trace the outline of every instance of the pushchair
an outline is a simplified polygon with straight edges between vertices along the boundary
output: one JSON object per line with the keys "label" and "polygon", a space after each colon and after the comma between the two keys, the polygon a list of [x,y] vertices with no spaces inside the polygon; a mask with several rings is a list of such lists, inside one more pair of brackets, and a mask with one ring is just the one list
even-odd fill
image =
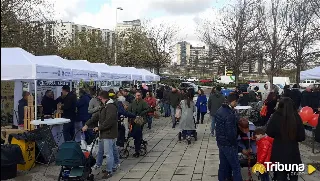
{"label": "pushchair", "polygon": [[[187,140],[187,144],[190,145],[191,143],[191,138],[194,138],[195,141],[197,141],[197,133],[196,129],[195,130],[181,130],[178,134],[178,140],[181,141],[183,140],[181,139],[186,140]],[[197,125],[195,119],[195,115],[196,115],[194,112],[193,118],[195,126],[195,129],[196,127],[197,129]],[[190,136],[187,136],[188,135]]]}
{"label": "pushchair", "polygon": [[[94,174],[93,176],[91,167],[95,165],[96,160],[95,159],[92,155],[92,151],[96,142],[95,140],[97,139],[99,134],[96,134],[95,139],[94,139],[92,148],[89,152],[86,150],[82,150],[79,144],[80,143],[78,143],[74,141],[70,141],[62,143],[59,147],[56,158],[56,165],[62,166],[61,167],[58,179],[58,181],[62,180],[67,181],[83,181],[87,180],[92,181],[94,180]],[[81,131],[80,129],[78,132]]]}
{"label": "pushchair", "polygon": [[[133,139],[131,136],[127,141],[124,147],[119,151],[119,155],[121,159],[125,159],[129,157],[130,153],[131,148],[132,149],[136,149],[135,148],[134,146],[130,146],[130,143]],[[140,149],[140,156],[145,156],[147,153],[147,142],[142,140],[141,146]]]}

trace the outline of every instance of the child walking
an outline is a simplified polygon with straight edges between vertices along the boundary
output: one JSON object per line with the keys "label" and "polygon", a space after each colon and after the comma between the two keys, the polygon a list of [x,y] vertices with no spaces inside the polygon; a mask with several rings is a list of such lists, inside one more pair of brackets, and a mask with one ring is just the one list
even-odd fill
{"label": "child walking", "polygon": [[[257,163],[263,164],[266,168],[266,166],[265,162],[270,162],[270,159],[272,150],[273,138],[270,137],[265,134],[265,130],[261,128],[257,128],[255,131],[256,142],[257,148]],[[269,173],[267,172],[263,174],[260,174],[260,177],[261,181],[269,181]]]}

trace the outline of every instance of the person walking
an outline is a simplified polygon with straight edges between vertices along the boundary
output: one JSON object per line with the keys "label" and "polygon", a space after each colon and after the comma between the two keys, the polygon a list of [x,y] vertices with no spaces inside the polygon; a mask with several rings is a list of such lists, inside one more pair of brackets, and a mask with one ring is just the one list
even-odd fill
{"label": "person walking", "polygon": [[260,126],[265,126],[273,113],[275,112],[276,106],[278,101],[277,100],[277,96],[275,92],[270,92],[267,98],[264,102],[264,106],[266,106],[266,111],[264,115],[261,115],[262,122]]}
{"label": "person walking", "polygon": [[227,99],[227,104],[223,104],[217,111],[214,117],[216,124],[216,139],[219,150],[219,159],[220,161],[218,175],[218,180],[223,181],[228,180],[231,174],[230,170],[231,168],[233,177],[233,181],[242,181],[241,170],[239,161],[238,156],[238,144],[237,140],[238,136],[238,131],[237,124],[239,119],[236,115],[234,109],[237,105],[238,97],[236,94],[230,94]]}
{"label": "person walking", "polygon": [[177,124],[175,115],[176,113],[176,109],[179,104],[180,104],[181,98],[181,97],[178,91],[175,86],[173,86],[171,91],[169,95],[169,103],[171,112],[172,124],[172,128],[175,128],[176,124]]}
{"label": "person walking", "polygon": [[297,109],[301,108],[300,107],[301,101],[301,93],[299,89],[297,84],[294,84],[293,86],[289,97],[294,101],[296,108]]}
{"label": "person walking", "polygon": [[225,98],[221,92],[221,87],[217,86],[213,92],[212,90],[212,93],[209,98],[208,103],[208,110],[210,111],[211,121],[211,135],[214,136],[215,134],[215,120],[214,118],[217,111],[222,105],[225,101]]}
{"label": "person walking", "polygon": [[55,100],[54,101],[53,92],[51,90],[47,90],[41,101],[42,108],[42,112],[45,118],[52,118],[53,115],[55,110],[57,109],[57,104]]}
{"label": "person walking", "polygon": [[170,94],[170,90],[169,86],[166,86],[163,94],[164,111],[165,113],[164,117],[169,117],[171,115],[170,108],[169,98]]}
{"label": "person walking", "polygon": [[[301,119],[295,107],[294,103],[289,97],[284,97],[280,99],[277,110],[271,117],[267,126],[266,132],[269,137],[274,138],[271,157],[270,160],[272,162],[278,162],[281,164],[302,164],[299,147],[299,142],[305,141],[305,130]],[[281,181],[286,181],[288,176],[290,177],[290,181],[297,181],[299,176],[293,173],[289,173],[284,171],[275,172],[276,180]]]}
{"label": "person walking", "polygon": [[196,124],[200,124],[199,123],[200,120],[202,125],[203,123],[205,114],[207,113],[207,98],[202,89],[199,89],[198,92],[198,96],[196,104],[197,110],[197,120]]}
{"label": "person walking", "polygon": [[22,99],[20,101],[19,99],[18,106],[18,123],[19,129],[24,129],[24,107],[27,106],[28,106],[28,96],[30,96],[30,93],[26,91],[23,91],[22,95]]}
{"label": "person walking", "polygon": [[[85,90],[81,89],[80,88],[79,93],[80,97],[77,102],[76,104],[77,110],[77,117],[75,121],[75,130],[76,132],[83,127],[84,124],[85,126],[85,122],[91,118],[91,114],[89,113],[88,112],[89,103],[91,99],[90,95],[85,92]],[[82,136],[84,136],[87,143],[90,144],[89,139],[93,139],[93,135],[90,133],[86,133]],[[76,141],[81,140],[81,138],[78,138],[81,133],[78,133],[78,135],[76,135]]]}
{"label": "person walking", "polygon": [[188,92],[184,98],[179,105],[179,106],[181,109],[181,116],[180,120],[179,127],[181,130],[181,132],[185,132],[187,134],[185,135],[189,145],[191,140],[191,135],[194,130],[196,130],[194,119],[193,115],[196,110],[195,109],[195,102],[194,104],[192,93]]}
{"label": "person walking", "polygon": [[[128,111],[134,114],[138,117],[142,117],[145,121],[146,119],[147,114],[149,111],[149,107],[147,103],[142,99],[142,93],[140,92],[136,92],[135,96],[135,100],[130,105],[128,109]],[[143,136],[142,132],[143,128],[143,124],[136,123],[134,119],[131,119],[130,124],[132,127],[131,134],[134,139],[135,150],[135,154],[133,156],[137,158],[140,157],[140,151],[141,145],[143,141]]]}
{"label": "person walking", "polygon": [[76,95],[70,92],[70,88],[68,85],[64,85],[62,88],[63,103],[62,105],[60,102],[61,109],[63,112],[61,116],[63,118],[70,119],[71,121],[71,122],[63,124],[63,132],[64,140],[66,141],[70,141],[73,139],[75,131],[74,129],[75,125],[76,115],[76,111],[77,99]]}
{"label": "person walking", "polygon": [[88,128],[94,126],[99,122],[99,126],[94,128],[94,131],[99,131],[100,135],[100,139],[104,142],[104,150],[106,155],[107,161],[106,170],[103,171],[104,175],[103,175],[102,179],[107,179],[111,177],[114,172],[116,172],[120,165],[118,150],[116,146],[116,139],[118,136],[118,124],[117,105],[115,105],[114,101],[109,97],[109,93],[106,91],[101,91],[100,96],[101,100],[104,105],[100,111],[99,114],[95,114],[91,119],[87,121],[85,125],[82,129],[82,131],[87,131]]}
{"label": "person walking", "polygon": [[153,119],[155,109],[157,105],[156,106],[157,101],[155,97],[154,99],[152,92],[150,91],[149,90],[146,94],[146,96],[145,100],[151,109],[151,110],[147,115],[146,117],[148,125],[148,129],[151,129],[151,127]]}

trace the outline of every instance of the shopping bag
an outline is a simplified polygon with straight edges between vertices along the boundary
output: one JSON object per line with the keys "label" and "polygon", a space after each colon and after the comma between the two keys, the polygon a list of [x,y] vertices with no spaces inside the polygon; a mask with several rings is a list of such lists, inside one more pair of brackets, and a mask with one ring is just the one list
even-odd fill
{"label": "shopping bag", "polygon": [[181,110],[182,109],[178,108],[176,110],[175,118],[180,119],[181,115]]}
{"label": "shopping bag", "polygon": [[[89,152],[91,151],[92,148],[92,155],[95,159],[98,153],[99,145],[99,139],[97,139],[96,138],[95,143],[93,142],[89,145],[88,145],[86,150]],[[94,144],[94,146],[92,145]]]}

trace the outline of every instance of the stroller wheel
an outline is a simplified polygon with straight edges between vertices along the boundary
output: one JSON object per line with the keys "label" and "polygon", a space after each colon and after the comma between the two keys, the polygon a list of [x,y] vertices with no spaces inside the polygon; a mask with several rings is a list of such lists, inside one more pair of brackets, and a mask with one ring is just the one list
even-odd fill
{"label": "stroller wheel", "polygon": [[181,141],[181,138],[182,136],[180,131],[178,134],[178,140]]}
{"label": "stroller wheel", "polygon": [[191,143],[191,140],[189,138],[187,141],[188,145],[192,144]]}
{"label": "stroller wheel", "polygon": [[147,149],[146,145],[141,145],[140,151],[140,155],[143,156],[145,156],[147,153]]}
{"label": "stroller wheel", "polygon": [[127,149],[123,149],[119,151],[119,154],[120,158],[124,159],[123,158],[125,159],[129,157],[129,151]]}
{"label": "stroller wheel", "polygon": [[92,174],[90,174],[88,178],[89,181],[94,181],[94,175]]}

